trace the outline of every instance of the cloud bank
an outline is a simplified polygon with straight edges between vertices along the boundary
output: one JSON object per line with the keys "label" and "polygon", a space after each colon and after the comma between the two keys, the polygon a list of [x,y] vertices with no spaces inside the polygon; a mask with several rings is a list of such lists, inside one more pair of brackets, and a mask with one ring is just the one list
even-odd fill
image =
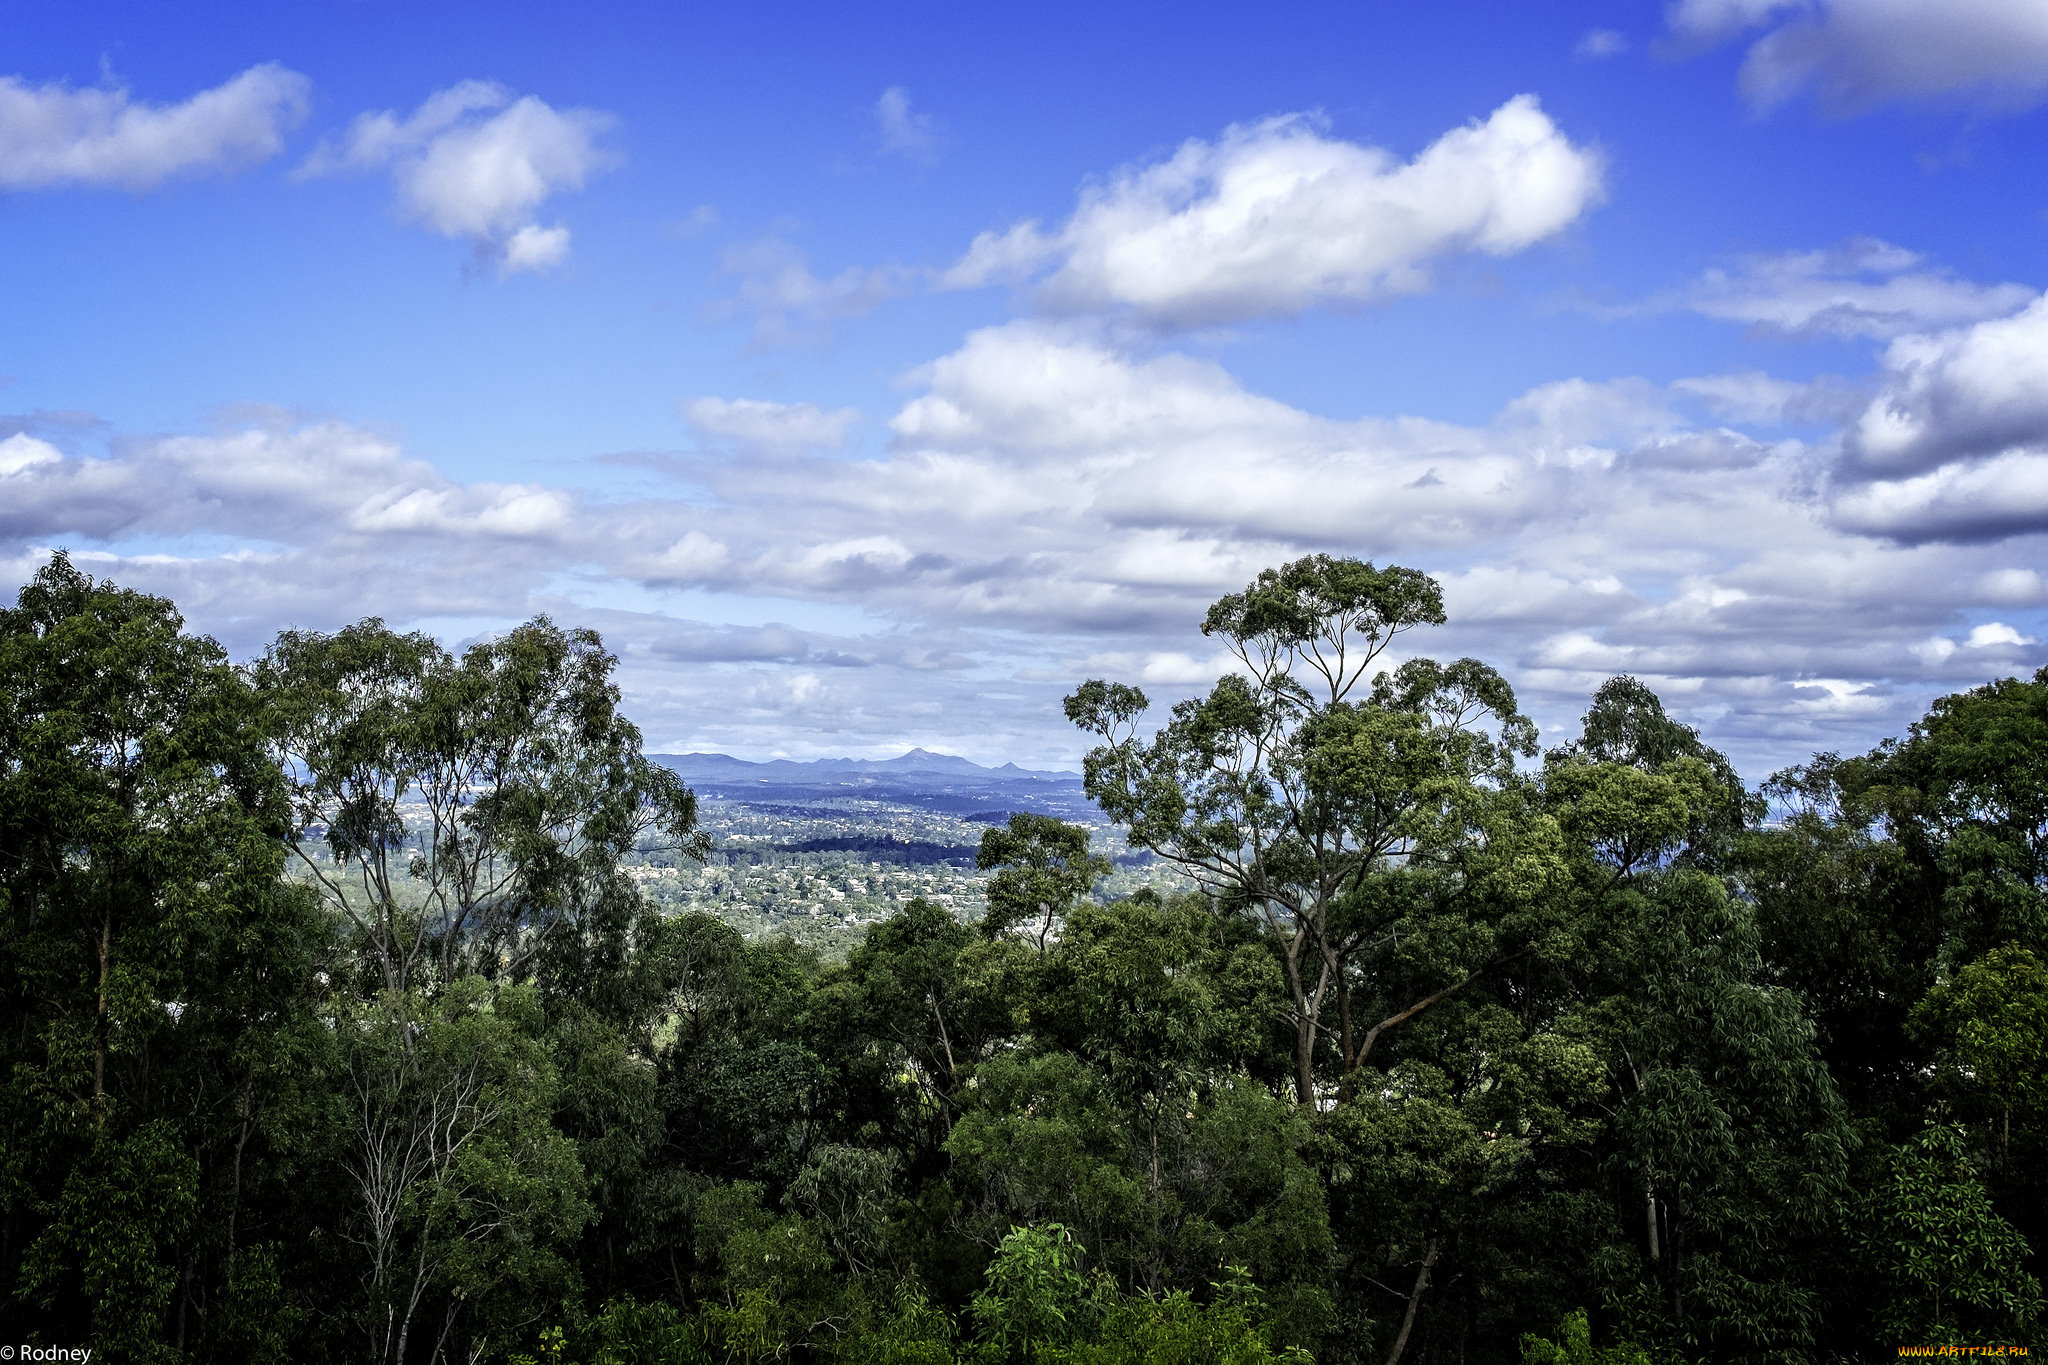
{"label": "cloud bank", "polygon": [[76,452],[77,433],[23,431],[0,443],[0,545],[20,570],[40,548],[81,541],[125,578],[172,592],[207,629],[253,632],[256,623],[335,624],[375,610],[395,620],[512,620],[541,609],[596,623],[626,658],[628,687],[657,745],[821,753],[866,735],[992,757],[1071,758],[1078,742],[1058,722],[1057,696],[1082,677],[1109,672],[1174,696],[1216,675],[1196,626],[1207,603],[1272,564],[1316,549],[1416,565],[1444,581],[1453,624],[1410,648],[1487,657],[1507,669],[1551,735],[1563,734],[1602,679],[1624,669],[1646,678],[1757,774],[1820,746],[1853,746],[1902,726],[1931,695],[2038,662],[2048,481],[2029,473],[2048,416],[2029,406],[2027,371],[1996,368],[1996,356],[2048,356],[2040,308],[1891,344],[1870,410],[1915,415],[1926,427],[1888,454],[1866,447],[1862,413],[1840,440],[1813,442],[1775,431],[1801,387],[1755,374],[1543,384],[1476,426],[1404,416],[1333,420],[1255,392],[1208,359],[1125,347],[1068,324],[1026,320],[983,329],[910,377],[915,390],[888,420],[887,449],[854,457],[831,453],[858,415],[811,406],[703,396],[684,409],[708,452],[678,466],[675,493],[599,497],[560,485],[455,482],[365,428],[272,416],[215,433],[116,441],[104,457]]}

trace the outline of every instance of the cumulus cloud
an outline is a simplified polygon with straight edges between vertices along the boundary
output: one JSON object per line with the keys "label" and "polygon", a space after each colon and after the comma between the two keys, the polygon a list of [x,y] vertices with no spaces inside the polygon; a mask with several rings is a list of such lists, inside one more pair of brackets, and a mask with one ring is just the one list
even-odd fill
{"label": "cumulus cloud", "polygon": [[[1624,668],[1647,677],[1758,767],[1797,757],[1799,746],[1863,741],[1903,722],[1931,691],[1978,680],[2005,655],[1923,659],[1911,651],[1965,611],[2006,601],[2038,611],[2048,599],[2028,549],[2005,542],[1899,538],[1821,495],[1828,451],[1766,432],[1689,424],[1683,412],[1696,393],[1637,381],[1549,384],[1506,405],[1496,422],[1474,428],[1405,417],[1331,421],[1250,392],[1217,365],[1180,355],[1135,356],[1092,336],[1034,322],[983,330],[916,376],[924,388],[897,413],[888,457],[768,469],[732,464],[708,475],[723,506],[773,506],[774,527],[722,517],[718,554],[689,585],[857,603],[912,619],[1066,644],[1042,676],[1070,681],[1112,656],[1171,693],[1202,670],[1194,627],[1206,602],[1271,564],[1315,548],[1421,565],[1444,578],[1454,625],[1424,649],[1482,654],[1508,665],[1548,724],[1564,723],[1605,675]],[[1782,409],[1791,398],[1752,381],[1751,404]]]}
{"label": "cumulus cloud", "polygon": [[60,451],[51,444],[22,432],[16,432],[0,443],[0,479],[28,475],[40,468],[61,462],[63,457]]}
{"label": "cumulus cloud", "polygon": [[1952,460],[1982,458],[2048,443],[2048,296],[2041,296],[2014,315],[1944,331],[1903,336],[1891,342],[1883,357],[1883,387],[1847,435],[1848,468],[1856,474],[1879,476],[1918,473]]}
{"label": "cumulus cloud", "polygon": [[66,186],[115,187],[143,193],[175,178],[228,173],[272,158],[282,150],[285,136],[302,122],[309,108],[311,84],[305,76],[273,63],[252,67],[219,86],[168,106],[135,101],[123,86],[75,89],[56,83],[32,86],[18,77],[0,77],[0,189],[31,190]]}
{"label": "cumulus cloud", "polygon": [[1058,311],[1124,311],[1153,324],[1181,327],[1291,314],[1323,304],[1358,304],[1427,287],[1431,263],[1455,254],[1511,255],[1554,236],[1579,219],[1602,195],[1600,154],[1568,140],[1530,95],[1511,99],[1487,118],[1447,133],[1406,164],[1387,151],[1329,138],[1310,117],[1291,116],[1231,127],[1216,141],[1191,140],[1165,161],[1126,170],[1083,191],[1073,216],[1052,232],[1031,221],[980,236],[941,281],[958,289],[1037,274],[1040,301]]}
{"label": "cumulus cloud", "polygon": [[469,241],[496,261],[501,274],[550,268],[566,258],[570,243],[569,228],[535,221],[542,204],[557,193],[581,189],[589,178],[617,162],[596,140],[612,122],[609,115],[586,109],[557,110],[532,95],[518,96],[493,82],[467,81],[432,95],[407,118],[389,110],[360,114],[340,140],[324,144],[299,168],[302,176],[390,169],[403,213],[443,236]]}
{"label": "cumulus cloud", "polygon": [[1946,99],[1992,112],[2033,106],[2048,94],[2048,8],[2026,0],[1945,0],[1937,5],[1918,0],[1678,0],[1667,9],[1673,39],[1681,50],[1712,47],[1761,27],[1743,62],[1739,84],[1753,107],[1767,111],[1809,92],[1830,112],[1853,113],[1893,100]]}
{"label": "cumulus cloud", "polygon": [[907,90],[899,85],[885,90],[876,103],[874,112],[884,151],[928,163],[936,158],[941,136],[937,120],[930,115],[913,110]]}
{"label": "cumulus cloud", "polygon": [[[220,432],[120,442],[109,457],[73,455],[26,433],[0,441],[0,537],[18,542],[76,536],[99,542],[226,536],[265,554],[283,547],[320,547],[321,554],[354,555],[374,547],[397,563],[421,554],[433,557],[462,545],[502,547],[556,542],[566,534],[575,500],[562,490],[522,484],[455,483],[424,462],[407,457],[387,436],[333,420],[293,422],[280,414]],[[376,576],[386,587],[394,581],[389,572]]]}
{"label": "cumulus cloud", "polygon": [[1732,267],[1711,268],[1675,301],[1708,317],[1748,324],[1762,331],[1791,336],[1828,335],[1853,338],[1887,338],[2016,313],[2034,299],[2034,291],[2020,284],[1983,285],[1960,279],[1928,262],[1924,256],[1874,238],[1856,238],[1830,249],[1747,256]]}
{"label": "cumulus cloud", "polygon": [[1880,390],[1844,434],[1842,457],[1834,471],[1830,494],[1834,517],[1841,527],[1910,543],[1991,541],[2048,531],[2048,295],[2015,314],[1945,331],[1900,336],[1885,350]]}
{"label": "cumulus cloud", "polygon": [[2048,452],[2013,450],[1985,460],[1952,463],[1910,478],[1845,483],[1837,491],[1832,505],[1837,523],[1845,528],[1908,542],[1997,540],[2048,528]]}
{"label": "cumulus cloud", "polygon": [[811,403],[781,403],[763,400],[704,397],[687,402],[682,409],[687,421],[700,438],[773,453],[790,453],[807,449],[832,449],[842,445],[848,427],[860,418],[857,408],[823,409]]}

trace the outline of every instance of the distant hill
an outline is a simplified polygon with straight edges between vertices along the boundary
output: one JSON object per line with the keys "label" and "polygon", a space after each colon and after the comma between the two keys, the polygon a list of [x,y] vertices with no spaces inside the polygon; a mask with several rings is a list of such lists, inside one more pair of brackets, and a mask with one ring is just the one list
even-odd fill
{"label": "distant hill", "polygon": [[777,806],[792,812],[830,814],[835,808],[824,803],[854,801],[899,805],[997,823],[1014,811],[1027,811],[1092,825],[1102,823],[1101,813],[1085,795],[1078,773],[1026,770],[1013,763],[990,769],[961,757],[914,749],[896,758],[884,760],[832,758],[801,762],[783,759],[757,763],[721,754],[651,754],[647,757],[674,770],[703,797],[760,807]]}

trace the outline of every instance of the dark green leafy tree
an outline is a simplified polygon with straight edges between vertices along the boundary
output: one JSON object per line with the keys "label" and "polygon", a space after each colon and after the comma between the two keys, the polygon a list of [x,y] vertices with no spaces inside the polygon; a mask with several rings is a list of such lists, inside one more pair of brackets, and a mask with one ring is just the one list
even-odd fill
{"label": "dark green leafy tree", "polygon": [[990,938],[1017,930],[1030,938],[1041,952],[1072,904],[1089,894],[1097,882],[1114,870],[1108,860],[1089,851],[1090,836],[1087,830],[1040,814],[1013,812],[1006,825],[985,831],[977,856],[977,868],[996,872],[987,885],[988,908],[980,927]]}
{"label": "dark green leafy tree", "polygon": [[[1822,1285],[1850,1224],[1848,1173],[1859,1140],[1815,1044],[1815,1030],[1799,996],[1768,979],[1755,912],[1697,857],[1744,800],[1720,756],[1700,751],[1695,738],[1653,725],[1660,715],[1635,689],[1609,686],[1587,716],[1588,742],[1550,756],[1543,784],[1571,848],[1589,917],[1600,923],[1568,1026],[1602,1052],[1611,1078],[1609,1171],[1625,1218],[1640,1229],[1634,1257],[1608,1248],[1608,1272],[1629,1334],[1683,1353],[1757,1359],[1816,1340],[1823,1318]],[[1599,737],[1630,728],[1669,741],[1621,743]]]}
{"label": "dark green leafy tree", "polygon": [[559,1077],[541,1039],[538,1005],[531,987],[500,986],[469,976],[436,993],[383,994],[365,1003],[339,1005],[332,1020],[342,1056],[334,1125],[343,1136],[342,1165],[356,1198],[355,1215],[344,1225],[359,1247],[364,1299],[360,1324],[368,1357],[397,1365],[424,1353],[436,1359],[458,1344],[481,1354],[494,1336],[500,1346],[523,1335],[574,1282],[575,1270],[564,1256],[590,1215],[575,1147],[551,1122]]}
{"label": "dark green leafy tree", "polygon": [[2020,1160],[2028,1160],[2040,1149],[2044,1121],[2048,1121],[2048,969],[2032,951],[2010,944],[1964,966],[1954,977],[1939,984],[1916,1006],[1912,1022],[1917,1033],[1937,1047],[1936,1087],[1946,1099],[1989,1129],[1991,1155],[2000,1168],[2014,1164],[2014,1129],[2020,1129]]}
{"label": "dark green leafy tree", "polygon": [[984,1246],[994,1246],[1010,1225],[1059,1221],[1098,1267],[1126,1290],[1159,1293],[1204,1287],[1223,1264],[1248,1265],[1261,1281],[1312,1317],[1330,1252],[1327,1219],[1311,1166],[1301,1152],[1307,1138],[1305,1119],[1246,1073],[1247,1062],[1266,1048],[1266,1006],[1282,988],[1270,954],[1246,933],[1231,937],[1199,901],[1143,898],[1074,909],[1062,937],[1040,960],[1025,1003],[1027,1031],[977,1065],[961,1119],[946,1144],[969,1229]]}
{"label": "dark green leafy tree", "polygon": [[1593,1345],[1591,1328],[1585,1310],[1574,1310],[1562,1321],[1555,1341],[1529,1334],[1522,1337],[1522,1365],[1653,1365],[1650,1356],[1641,1348],[1628,1343],[1598,1349]]}
{"label": "dark green leafy tree", "polygon": [[1914,1139],[1892,1151],[1885,1180],[1872,1192],[1868,1256],[1891,1295],[1882,1316],[1883,1331],[1895,1341],[1908,1344],[2026,1344],[2033,1341],[2044,1310],[2039,1282],[2024,1268],[2031,1252],[2023,1236],[1996,1213],[1975,1168],[1965,1135],[1953,1124],[1933,1123]]}
{"label": "dark green leafy tree", "polygon": [[303,1089],[294,1064],[305,1059],[321,921],[280,875],[289,817],[282,781],[262,749],[254,696],[212,640],[188,635],[170,602],[92,580],[60,555],[40,570],[0,621],[0,1153],[0,1315],[21,1333],[145,1361],[234,1344],[260,1355],[285,1310],[273,1274],[279,1225],[250,1206],[292,1149],[276,1125]]}
{"label": "dark green leafy tree", "polygon": [[2040,952],[2048,949],[2048,667],[2029,680],[2005,679],[1937,700],[1903,743],[1889,744],[1874,754],[1870,783],[1883,790],[1882,815],[1910,856],[1939,873],[1942,890],[1945,961],[1954,966],[2010,941]]}
{"label": "dark green leafy tree", "polygon": [[1912,1008],[1933,984],[1943,940],[1940,878],[1891,837],[1885,811],[1895,796],[1874,779],[1882,762],[1821,753],[1808,764],[1773,774],[1762,790],[1780,817],[1774,824],[1742,834],[1730,864],[1736,886],[1755,907],[1766,969],[1774,982],[1800,994],[1817,1024],[1820,1053],[1860,1125],[1868,1132],[1872,1156],[1919,1130],[1930,1051],[1907,1028]]}

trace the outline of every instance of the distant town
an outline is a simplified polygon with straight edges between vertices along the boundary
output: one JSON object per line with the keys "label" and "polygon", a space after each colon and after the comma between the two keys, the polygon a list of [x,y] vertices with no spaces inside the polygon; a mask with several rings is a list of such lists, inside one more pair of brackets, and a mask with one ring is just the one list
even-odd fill
{"label": "distant town", "polygon": [[962,758],[914,750],[896,759],[750,763],[719,754],[649,755],[682,775],[701,796],[700,824],[713,838],[713,851],[702,863],[649,844],[624,865],[652,901],[669,913],[695,910],[713,913],[749,937],[785,935],[833,960],[844,955],[865,929],[919,896],[947,908],[963,921],[978,919],[986,908],[986,874],[974,864],[983,831],[1018,810],[1053,815],[1091,829],[1096,850],[1113,859],[1117,871],[1097,888],[1099,897],[1114,899],[1148,884],[1162,891],[1192,888],[1192,879],[1143,851],[1133,852],[1085,796],[1078,774],[980,766]]}

